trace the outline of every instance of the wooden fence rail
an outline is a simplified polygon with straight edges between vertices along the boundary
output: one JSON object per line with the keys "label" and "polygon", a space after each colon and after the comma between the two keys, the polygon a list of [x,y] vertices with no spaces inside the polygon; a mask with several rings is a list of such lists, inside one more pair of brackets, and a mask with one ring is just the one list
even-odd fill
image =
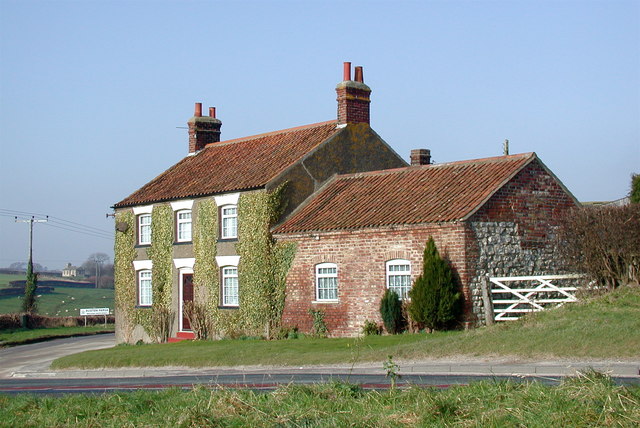
{"label": "wooden fence rail", "polygon": [[569,280],[574,284],[585,276],[572,274],[574,275],[545,275],[510,277],[489,277],[490,291],[492,304],[493,320],[502,321],[517,320],[522,314],[540,311],[550,307],[557,307],[569,302],[576,302],[575,290],[579,289],[575,286],[557,286],[558,281]]}

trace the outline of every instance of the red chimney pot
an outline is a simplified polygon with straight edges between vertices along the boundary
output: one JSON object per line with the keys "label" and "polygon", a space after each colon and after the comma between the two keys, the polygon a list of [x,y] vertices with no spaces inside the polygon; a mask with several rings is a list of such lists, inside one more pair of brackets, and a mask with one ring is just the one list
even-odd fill
{"label": "red chimney pot", "polygon": [[351,79],[351,62],[344,62],[343,65],[344,66],[343,79],[345,81],[350,81]]}
{"label": "red chimney pot", "polygon": [[209,107],[209,116],[212,118],[216,118],[216,108],[214,107]]}
{"label": "red chimney pot", "polygon": [[195,103],[195,109],[194,116],[197,117],[201,117],[202,115],[202,103]]}
{"label": "red chimney pot", "polygon": [[364,83],[363,78],[363,67],[361,66],[356,66],[355,69],[355,81],[357,82]]}

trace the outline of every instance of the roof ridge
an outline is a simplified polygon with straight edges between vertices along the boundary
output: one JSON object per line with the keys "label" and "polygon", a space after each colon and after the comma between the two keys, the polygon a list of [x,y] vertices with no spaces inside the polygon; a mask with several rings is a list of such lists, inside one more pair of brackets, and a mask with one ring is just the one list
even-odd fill
{"label": "roof ridge", "polygon": [[473,163],[482,163],[494,161],[507,160],[512,160],[531,157],[535,156],[535,152],[527,152],[523,153],[509,155],[504,155],[489,157],[463,160],[447,162],[429,165],[431,167],[439,167],[453,165]]}
{"label": "roof ridge", "polygon": [[422,169],[443,167],[474,163],[484,163],[492,161],[505,160],[512,160],[529,158],[535,156],[535,152],[528,152],[518,154],[497,156],[484,158],[472,159],[456,161],[425,165],[412,165],[404,167],[380,170],[359,172],[355,173],[337,175],[336,180],[345,179],[355,179],[368,176],[398,174]]}
{"label": "roof ridge", "polygon": [[273,131],[263,133],[217,142],[212,143],[208,143],[205,147],[210,147],[215,146],[217,147],[242,142],[249,141],[265,137],[279,134],[283,134],[297,131],[305,129],[310,129],[327,125],[337,123],[337,120],[332,120],[304,125]]}

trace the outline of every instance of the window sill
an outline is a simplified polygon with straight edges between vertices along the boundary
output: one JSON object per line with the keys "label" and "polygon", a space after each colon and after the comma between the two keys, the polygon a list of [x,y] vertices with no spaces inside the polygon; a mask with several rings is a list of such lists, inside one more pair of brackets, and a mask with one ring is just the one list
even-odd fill
{"label": "window sill", "polygon": [[152,305],[136,305],[135,308],[138,309],[151,309],[152,307]]}
{"label": "window sill", "polygon": [[174,245],[186,245],[191,244],[194,242],[191,240],[187,241],[176,241],[175,240]]}
{"label": "window sill", "polygon": [[221,243],[224,242],[237,242],[238,240],[238,238],[236,237],[234,238],[218,238],[217,242]]}
{"label": "window sill", "polygon": [[220,305],[219,304],[218,309],[229,310],[235,310],[239,309],[239,306],[224,306]]}
{"label": "window sill", "polygon": [[137,244],[136,243],[135,248],[147,248],[151,246],[151,244]]}
{"label": "window sill", "polygon": [[336,300],[315,300],[310,303],[314,304],[335,304],[340,303],[339,299],[334,299]]}

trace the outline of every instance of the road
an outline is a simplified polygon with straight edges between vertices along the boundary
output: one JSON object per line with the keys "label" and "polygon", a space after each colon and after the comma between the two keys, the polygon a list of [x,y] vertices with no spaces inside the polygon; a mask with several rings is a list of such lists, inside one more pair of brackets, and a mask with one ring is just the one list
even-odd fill
{"label": "road", "polygon": [[[42,393],[47,394],[70,393],[90,393],[173,387],[190,388],[194,385],[202,385],[213,388],[220,386],[250,388],[256,390],[271,390],[282,384],[295,383],[314,383],[338,380],[359,384],[365,388],[378,389],[389,388],[390,382],[381,364],[370,364],[312,367],[259,367],[196,368],[176,367],[54,371],[50,369],[51,362],[56,358],[85,350],[107,348],[115,345],[113,334],[63,339],[0,350],[0,393]],[[552,362],[516,363],[504,361],[467,360],[454,361],[426,361],[400,362],[398,386],[413,385],[443,387],[485,380],[537,381],[551,385],[559,383],[563,376],[572,374],[577,370],[591,366],[602,371],[609,371],[616,382],[622,384],[640,384],[640,362]]]}

